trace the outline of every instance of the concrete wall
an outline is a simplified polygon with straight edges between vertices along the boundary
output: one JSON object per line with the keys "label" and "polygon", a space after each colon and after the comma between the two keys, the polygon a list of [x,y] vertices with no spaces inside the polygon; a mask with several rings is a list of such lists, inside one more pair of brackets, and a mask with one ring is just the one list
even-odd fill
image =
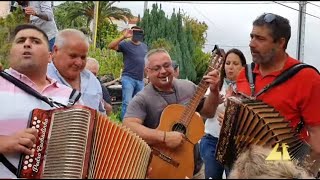
{"label": "concrete wall", "polygon": [[10,13],[10,6],[11,2],[9,1],[0,1],[0,17],[4,17]]}

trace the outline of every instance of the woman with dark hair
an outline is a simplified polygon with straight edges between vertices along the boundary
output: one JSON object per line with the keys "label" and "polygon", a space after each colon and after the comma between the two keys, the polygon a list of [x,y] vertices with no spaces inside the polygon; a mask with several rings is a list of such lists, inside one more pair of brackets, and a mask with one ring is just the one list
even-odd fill
{"label": "woman with dark hair", "polygon": [[[236,80],[238,75],[242,68],[246,65],[246,61],[245,57],[241,51],[237,49],[232,49],[227,52],[225,57],[226,59],[222,67],[220,80],[221,84],[220,86],[221,102],[217,109],[216,114],[213,118],[208,118],[205,123],[205,133],[206,133],[203,137],[200,142],[200,154],[204,162],[205,166],[205,177],[206,179],[210,178],[215,179],[222,179],[224,168],[215,158],[216,145],[219,137],[221,125],[218,120],[218,113],[224,112],[225,108],[225,104],[224,102],[228,96],[230,96],[236,88]],[[208,88],[207,95],[210,91]]]}

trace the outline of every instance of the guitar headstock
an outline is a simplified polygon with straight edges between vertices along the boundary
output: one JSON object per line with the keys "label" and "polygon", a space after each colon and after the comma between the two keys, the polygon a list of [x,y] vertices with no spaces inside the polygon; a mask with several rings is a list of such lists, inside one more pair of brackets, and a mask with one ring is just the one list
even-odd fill
{"label": "guitar headstock", "polygon": [[219,70],[220,72],[221,70],[225,60],[225,53],[224,49],[220,49],[218,45],[215,45],[213,50],[212,51],[211,59],[210,62],[209,67],[209,71],[211,71],[215,69]]}

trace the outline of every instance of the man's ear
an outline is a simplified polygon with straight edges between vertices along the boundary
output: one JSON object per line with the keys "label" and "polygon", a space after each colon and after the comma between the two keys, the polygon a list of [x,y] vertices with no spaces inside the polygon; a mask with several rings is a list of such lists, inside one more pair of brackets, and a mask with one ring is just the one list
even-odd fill
{"label": "man's ear", "polygon": [[[148,74],[148,68],[145,67],[144,69],[144,73],[147,74]],[[147,75],[146,76],[147,78]]]}
{"label": "man's ear", "polygon": [[285,38],[280,38],[279,41],[279,45],[281,49],[284,49],[286,41]]}
{"label": "man's ear", "polygon": [[47,59],[49,59],[48,63],[52,62],[52,52],[49,52],[49,58]]}

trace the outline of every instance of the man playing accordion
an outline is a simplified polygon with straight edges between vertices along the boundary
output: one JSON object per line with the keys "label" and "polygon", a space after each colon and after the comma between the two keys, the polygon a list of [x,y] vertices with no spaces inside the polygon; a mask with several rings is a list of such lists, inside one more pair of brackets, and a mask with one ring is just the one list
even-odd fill
{"label": "man playing accordion", "polygon": [[[290,122],[291,127],[299,132],[299,136],[307,142],[311,147],[311,154],[317,156],[320,152],[320,142],[315,138],[320,137],[320,112],[318,109],[318,104],[320,100],[320,77],[316,69],[310,68],[306,68],[302,69],[290,78],[285,78],[283,83],[273,86],[266,91],[262,91],[271,83],[285,71],[295,65],[301,63],[286,53],[287,45],[291,35],[291,28],[288,19],[275,14],[268,13],[260,16],[253,22],[253,27],[250,34],[251,40],[249,46],[251,51],[253,63],[250,67],[242,70],[239,75],[237,81],[237,90],[239,93],[249,97],[254,97],[273,107],[284,117],[284,119]],[[247,73],[251,71],[253,73]]]}

